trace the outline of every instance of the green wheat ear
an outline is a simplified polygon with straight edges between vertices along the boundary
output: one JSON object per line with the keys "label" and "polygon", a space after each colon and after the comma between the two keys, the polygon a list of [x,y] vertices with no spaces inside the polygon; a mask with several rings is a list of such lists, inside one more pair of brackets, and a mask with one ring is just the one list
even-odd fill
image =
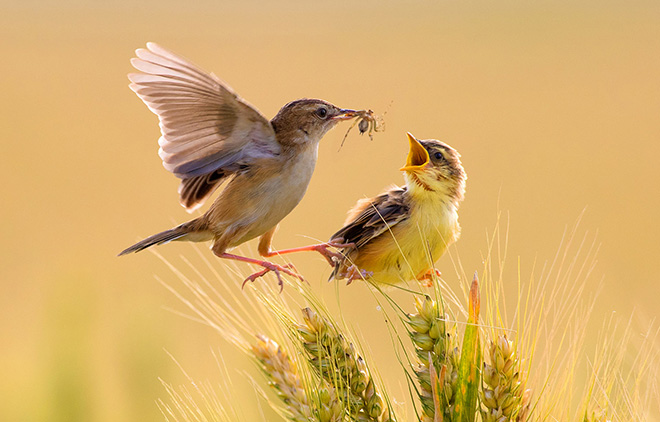
{"label": "green wheat ear", "polygon": [[[414,345],[419,362],[415,370],[419,386],[419,396],[422,406],[422,421],[435,421],[437,411],[445,420],[449,420],[453,408],[458,379],[458,370],[460,355],[455,329],[448,333],[446,323],[447,317],[440,315],[438,304],[427,295],[423,300],[415,297],[415,305],[417,313],[409,314],[406,322],[409,326],[409,334]],[[433,372],[438,377],[436,381]]]}
{"label": "green wheat ear", "polygon": [[469,302],[469,315],[461,350],[459,347],[455,329],[447,331],[446,316],[440,316],[439,304],[426,295],[424,300],[416,299],[415,305],[417,313],[408,315],[409,334],[413,342],[419,362],[415,370],[419,386],[419,396],[422,406],[421,421],[473,422],[477,412],[478,392],[481,362],[482,362],[478,322],[480,303],[476,274],[470,291]]}
{"label": "green wheat ear", "polygon": [[263,335],[259,335],[257,343],[252,348],[252,353],[259,363],[263,372],[269,380],[269,384],[277,393],[278,398],[285,404],[289,419],[293,421],[300,422],[308,421],[314,415],[306,393],[296,367],[285,352],[280,347],[276,342]]}
{"label": "green wheat ear", "polygon": [[482,406],[481,413],[483,422],[526,422],[529,413],[531,390],[524,388],[520,366],[520,360],[515,350],[513,342],[507,339],[506,335],[501,335],[494,341],[490,341],[486,355],[488,363],[484,362],[482,389],[480,395]]}
{"label": "green wheat ear", "polygon": [[323,422],[338,422],[342,420],[345,410],[341,402],[337,399],[334,389],[324,383],[313,389],[306,389],[295,365],[286,352],[274,341],[260,334],[257,342],[252,348],[252,353],[258,361],[264,373],[269,380],[269,385],[275,390],[277,395],[285,405],[287,416],[291,421],[300,422],[318,421]]}
{"label": "green wheat ear", "polygon": [[298,332],[309,362],[319,376],[334,388],[340,400],[345,406],[351,421],[372,421],[376,422],[393,420],[381,396],[376,390],[375,384],[362,357],[356,352],[355,348],[338,330],[334,325],[311,309],[306,307],[302,310],[304,323],[297,326]]}

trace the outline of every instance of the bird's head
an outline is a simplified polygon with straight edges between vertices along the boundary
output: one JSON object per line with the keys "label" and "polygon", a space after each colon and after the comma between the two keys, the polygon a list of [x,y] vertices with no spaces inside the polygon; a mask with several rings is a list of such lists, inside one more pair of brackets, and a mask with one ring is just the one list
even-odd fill
{"label": "bird's head", "polygon": [[322,100],[316,99],[301,99],[286,104],[271,121],[273,127],[280,143],[289,144],[318,143],[323,136],[340,121],[351,119],[357,116],[355,110],[346,109],[342,109]]}
{"label": "bird's head", "polygon": [[459,201],[463,199],[465,184],[467,177],[460,160],[460,154],[450,146],[438,140],[417,140],[412,134],[407,133],[410,148],[405,166],[399,170],[404,171],[408,188],[412,192],[425,192],[449,195],[454,200]]}

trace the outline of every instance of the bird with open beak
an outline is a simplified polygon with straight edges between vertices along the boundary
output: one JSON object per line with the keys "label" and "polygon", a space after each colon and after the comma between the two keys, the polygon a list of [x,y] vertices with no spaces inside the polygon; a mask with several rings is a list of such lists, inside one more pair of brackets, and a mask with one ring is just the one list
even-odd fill
{"label": "bird with open beak", "polygon": [[406,163],[400,170],[404,172],[405,186],[393,188],[373,198],[360,200],[350,212],[344,226],[330,238],[332,243],[347,244],[334,259],[335,265],[331,278],[347,279],[349,283],[358,278],[365,278],[377,283],[396,284],[417,279],[429,285],[435,272],[433,264],[459,236],[458,207],[464,196],[466,177],[458,152],[448,145],[438,140],[418,140],[408,132],[410,147]]}
{"label": "bird with open beak", "polygon": [[[303,99],[287,103],[270,122],[214,75],[206,72],[189,61],[153,43],[147,43],[147,49],[138,49],[131,64],[142,73],[129,74],[130,87],[159,118],[161,132],[159,153],[165,168],[181,180],[179,188],[180,202],[189,212],[195,210],[224,182],[224,187],[207,212],[201,216],[169,230],[153,235],[122,251],[122,255],[172,241],[213,241],[212,250],[217,257],[255,264],[264,269],[245,279],[252,281],[270,271],[275,272],[282,286],[281,272],[303,279],[291,267],[228,253],[230,249],[254,238],[261,237],[257,251],[264,257],[278,254],[270,249],[272,237],[279,222],[293,210],[304,196],[317,160],[318,145],[322,137],[339,122],[359,116],[355,110],[342,109],[320,99]],[[319,244],[315,249],[323,253],[328,246]]]}

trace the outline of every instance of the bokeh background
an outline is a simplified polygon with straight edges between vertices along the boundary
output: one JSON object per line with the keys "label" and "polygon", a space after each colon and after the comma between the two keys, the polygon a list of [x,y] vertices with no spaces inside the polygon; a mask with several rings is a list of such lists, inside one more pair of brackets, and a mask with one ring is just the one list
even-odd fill
{"label": "bokeh background", "polygon": [[[601,244],[596,267],[586,291],[601,289],[594,315],[595,323],[615,312],[626,318],[634,312],[641,324],[658,317],[660,236],[660,3],[656,1],[434,1],[383,2],[149,1],[4,0],[0,5],[0,104],[2,185],[0,271],[0,419],[8,421],[124,421],[163,420],[154,402],[165,394],[158,377],[177,385],[186,379],[165,351],[169,351],[194,378],[218,383],[221,376],[210,350],[219,350],[231,368],[251,368],[212,330],[169,311],[182,306],[155,278],[173,278],[163,263],[150,252],[118,259],[115,254],[136,240],[190,218],[176,201],[177,180],[163,169],[157,155],[158,121],[126,86],[132,52],[149,41],[159,42],[218,75],[270,118],[285,102],[302,97],[320,97],[343,107],[386,110],[386,130],[372,141],[353,132],[339,152],[346,125],[334,129],[323,139],[317,169],[305,199],[282,224],[274,246],[291,247],[326,238],[342,224],[346,211],[358,198],[379,193],[386,185],[403,181],[398,171],[407,152],[406,130],[421,138],[440,138],[460,150],[469,176],[467,196],[461,210],[462,238],[453,251],[469,271],[480,268],[499,211],[508,223],[508,252],[514,284],[518,257],[523,278],[555,254],[563,234],[584,212],[578,231]],[[337,289],[324,283],[329,271],[318,256],[300,256],[291,258],[323,298],[341,303],[361,331],[382,323],[364,285]],[[261,418],[250,384],[236,383],[236,397],[245,397],[246,421]],[[196,251],[190,244],[170,244],[159,251],[176,265]],[[447,256],[438,265],[457,290],[460,283]],[[386,343],[373,351],[379,362],[393,362]]]}

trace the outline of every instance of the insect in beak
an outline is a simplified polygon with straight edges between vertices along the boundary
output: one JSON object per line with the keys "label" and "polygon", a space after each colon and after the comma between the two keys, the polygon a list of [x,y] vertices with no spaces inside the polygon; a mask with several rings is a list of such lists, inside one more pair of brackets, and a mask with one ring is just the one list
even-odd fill
{"label": "insect in beak", "polygon": [[410,148],[405,167],[400,168],[400,171],[405,171],[410,173],[422,171],[427,164],[428,164],[430,159],[427,151],[422,145],[413,135],[408,132],[407,134],[410,145]]}
{"label": "insect in beak", "polygon": [[355,110],[347,109],[339,109],[339,114],[331,118],[334,120],[349,120],[357,116],[358,114]]}

